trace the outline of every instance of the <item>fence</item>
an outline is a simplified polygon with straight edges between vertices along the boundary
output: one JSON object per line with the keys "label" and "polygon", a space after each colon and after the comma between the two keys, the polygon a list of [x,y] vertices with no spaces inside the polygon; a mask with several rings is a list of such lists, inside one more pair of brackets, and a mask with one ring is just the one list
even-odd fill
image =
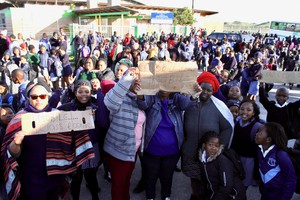
{"label": "fence", "polygon": [[256,33],[258,32],[263,34],[268,33],[269,29],[269,27],[252,26],[236,26],[224,25],[224,32],[238,32],[243,31],[251,33]]}
{"label": "fence", "polygon": [[86,34],[87,32],[88,34],[89,30],[93,30],[95,32],[101,32],[104,37],[106,38],[110,38],[115,30],[117,32],[119,36],[124,37],[124,36],[126,33],[133,34],[134,36],[135,31],[135,27],[129,26],[101,26],[93,24],[86,25],[72,24],[72,30],[70,30],[70,34],[71,33],[73,37],[80,31],[81,31]]}
{"label": "fence", "polygon": [[117,35],[118,35],[122,38],[124,38],[125,34],[128,33],[133,35],[136,37],[140,37],[143,33],[147,33],[152,34],[155,30],[155,32],[160,34],[163,30],[166,33],[171,33],[169,32],[175,33],[179,35],[184,35],[188,34],[189,29],[190,30],[188,26],[184,26],[162,25],[158,25],[140,24],[133,26],[110,26],[112,25],[101,26],[93,24],[86,25],[72,24],[70,28],[70,35],[74,37],[80,30],[84,33],[88,33],[89,29],[97,32],[101,32],[104,37],[109,39],[112,35],[114,31],[117,31]]}

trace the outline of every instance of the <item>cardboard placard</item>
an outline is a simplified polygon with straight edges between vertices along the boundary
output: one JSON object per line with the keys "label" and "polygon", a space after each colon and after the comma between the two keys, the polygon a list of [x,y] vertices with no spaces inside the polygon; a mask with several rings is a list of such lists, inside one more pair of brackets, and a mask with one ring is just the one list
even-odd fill
{"label": "cardboard placard", "polygon": [[184,62],[162,61],[140,61],[138,66],[140,73],[141,85],[142,89],[137,93],[140,95],[154,95],[160,90],[171,92],[193,93],[193,86],[196,81],[197,77],[198,69],[196,62]]}
{"label": "cardboard placard", "polygon": [[300,83],[300,72],[296,71],[277,71],[267,70],[263,70],[262,73],[262,78],[260,81],[260,82],[271,83]]}
{"label": "cardboard placard", "polygon": [[74,131],[94,129],[95,128],[92,110],[78,111],[60,111],[56,110],[51,112],[33,113],[27,113],[22,115],[22,130],[28,135],[45,134],[50,133],[67,132],[72,130]]}

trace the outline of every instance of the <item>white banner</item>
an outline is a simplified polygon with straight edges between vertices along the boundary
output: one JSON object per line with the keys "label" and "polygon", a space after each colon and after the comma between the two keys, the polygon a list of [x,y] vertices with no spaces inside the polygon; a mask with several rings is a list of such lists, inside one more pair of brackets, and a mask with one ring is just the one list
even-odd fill
{"label": "white banner", "polygon": [[263,70],[262,73],[262,78],[260,81],[260,82],[271,83],[300,83],[300,72],[296,71],[277,71],[267,70]]}
{"label": "white banner", "polygon": [[91,109],[84,111],[58,111],[58,110],[50,112],[34,113],[27,113],[22,115],[22,130],[28,135],[44,134],[51,133],[66,132],[70,131],[87,130],[95,128],[93,116],[93,112]]}

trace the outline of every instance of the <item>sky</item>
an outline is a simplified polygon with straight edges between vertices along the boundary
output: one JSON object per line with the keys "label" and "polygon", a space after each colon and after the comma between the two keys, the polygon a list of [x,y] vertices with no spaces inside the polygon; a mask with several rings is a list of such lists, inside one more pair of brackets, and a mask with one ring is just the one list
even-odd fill
{"label": "sky", "polygon": [[[201,10],[216,11],[220,13],[215,17],[226,22],[230,22],[237,21],[253,23],[261,23],[269,21],[300,22],[300,0],[284,0],[280,1],[268,0],[194,0],[194,8]],[[161,6],[175,7],[174,3],[178,2],[183,7],[192,7],[192,0],[139,0],[140,2],[144,2],[148,5]]]}

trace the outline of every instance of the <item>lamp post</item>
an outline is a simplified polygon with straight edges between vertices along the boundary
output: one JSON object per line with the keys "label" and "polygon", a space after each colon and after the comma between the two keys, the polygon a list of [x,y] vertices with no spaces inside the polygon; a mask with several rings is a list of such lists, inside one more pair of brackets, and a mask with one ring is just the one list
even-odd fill
{"label": "lamp post", "polygon": [[194,10],[194,0],[192,0],[192,13]]}

